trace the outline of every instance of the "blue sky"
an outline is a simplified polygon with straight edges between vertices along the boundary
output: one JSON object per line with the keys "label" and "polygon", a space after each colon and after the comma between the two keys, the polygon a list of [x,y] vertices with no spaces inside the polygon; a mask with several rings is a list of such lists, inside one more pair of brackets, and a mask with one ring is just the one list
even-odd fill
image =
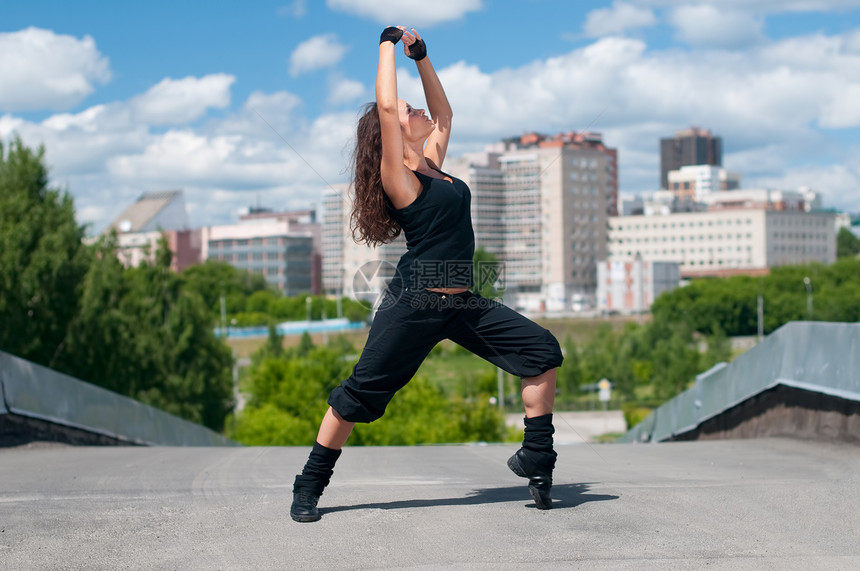
{"label": "blue sky", "polygon": [[[0,5],[0,141],[18,134],[29,145],[44,144],[54,184],[74,194],[80,220],[99,230],[144,191],[183,188],[194,226],[234,221],[237,209],[258,202],[277,208],[304,208],[317,205],[324,186],[345,181],[346,160],[359,104],[372,99],[379,31],[388,23],[415,27],[426,39],[431,60],[442,78],[455,112],[451,155],[478,150],[500,138],[532,131],[550,133],[591,127],[619,152],[621,192],[654,191],[659,181],[658,139],[695,124],[723,137],[726,167],[743,175],[743,186],[791,189],[806,186],[823,192],[826,206],[860,212],[860,0],[631,0],[611,2],[588,0],[331,0],[230,2],[152,1],[146,3],[34,0]],[[400,95],[417,106],[424,106],[413,63],[399,55]]]}

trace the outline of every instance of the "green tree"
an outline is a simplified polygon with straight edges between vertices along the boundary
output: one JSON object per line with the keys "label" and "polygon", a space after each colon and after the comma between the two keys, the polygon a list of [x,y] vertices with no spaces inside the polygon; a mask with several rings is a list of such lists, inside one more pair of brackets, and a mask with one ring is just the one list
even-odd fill
{"label": "green tree", "polygon": [[579,349],[569,335],[565,338],[564,347],[564,360],[557,374],[557,387],[563,397],[571,398],[578,394],[580,385],[584,383],[580,361]]}
{"label": "green tree", "polygon": [[287,352],[281,357],[266,357],[250,368],[247,382],[249,398],[247,406],[236,416],[229,433],[232,438],[249,445],[309,445],[313,443],[321,419],[328,406],[326,400],[330,390],[348,376],[352,362],[345,360],[339,352],[327,347],[311,346],[300,351],[293,349]]}
{"label": "green tree", "polygon": [[473,257],[473,286],[470,290],[486,298],[496,298],[500,296],[504,287],[504,264],[500,262],[496,256],[479,247],[475,251]]}
{"label": "green tree", "polygon": [[224,262],[209,260],[203,263],[193,265],[183,270],[182,277],[187,287],[196,292],[201,296],[207,308],[216,316],[220,315],[220,297],[224,295],[228,313],[235,313],[245,311],[245,299],[255,292],[264,291],[268,288],[265,278],[261,275],[240,270]]}
{"label": "green tree", "polygon": [[[307,346],[302,349],[294,348],[279,358],[268,357],[253,366],[248,376],[249,404],[231,422],[230,436],[243,443],[251,445],[309,445],[314,442],[321,418],[327,408],[327,397],[331,390],[348,376],[355,359],[351,348],[341,343],[327,347]],[[491,406],[489,393],[480,393],[469,399],[449,398],[440,388],[419,374],[396,394],[384,417],[370,424],[359,424],[350,437],[350,445],[405,445],[409,444],[504,440],[508,435],[503,416],[496,406]],[[348,349],[346,354],[338,348]]]}
{"label": "green tree", "polygon": [[497,407],[489,405],[489,395],[483,394],[471,402],[456,398],[450,400],[440,388],[419,374],[397,393],[382,418],[369,424],[357,425],[349,442],[354,445],[406,445],[482,441],[503,441],[506,434],[503,416]]}
{"label": "green tree", "polygon": [[117,262],[115,237],[109,236],[99,241],[82,289],[81,307],[67,333],[66,348],[61,357],[61,369],[70,374],[219,431],[223,429],[225,420],[233,405],[232,386],[232,357],[228,348],[215,337],[210,313],[199,295],[184,285],[182,277],[170,271],[171,253],[165,239],[160,240],[154,263],[144,263],[139,268],[125,269]]}
{"label": "green tree", "polygon": [[594,334],[580,351],[581,375],[582,382],[589,384],[598,382],[602,377],[611,379],[615,370],[615,357],[614,348],[618,338],[608,323],[601,323]]}
{"label": "green tree", "polygon": [[857,257],[860,253],[860,237],[856,236],[848,227],[842,227],[837,235],[837,258],[850,257]]}
{"label": "green tree", "polygon": [[689,330],[682,326],[675,326],[669,334],[658,337],[653,350],[653,375],[652,382],[654,389],[654,396],[660,400],[668,400],[687,388],[701,370],[699,352],[693,341]]}
{"label": "green tree", "polygon": [[33,152],[16,137],[6,149],[0,142],[0,324],[0,349],[43,365],[52,366],[57,354],[61,351],[67,328],[77,310],[79,289],[87,267],[87,249],[81,245],[85,230],[75,222],[73,201],[68,193],[48,188],[48,170],[44,163],[44,147]]}

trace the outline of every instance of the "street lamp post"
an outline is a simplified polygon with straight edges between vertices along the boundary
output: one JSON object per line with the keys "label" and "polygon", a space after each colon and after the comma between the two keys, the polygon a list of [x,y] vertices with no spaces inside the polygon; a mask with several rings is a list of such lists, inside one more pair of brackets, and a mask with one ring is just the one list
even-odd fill
{"label": "street lamp post", "polygon": [[807,316],[809,320],[813,320],[813,307],[812,290],[812,286],[811,281],[809,277],[804,277],[803,282],[806,288],[807,296]]}

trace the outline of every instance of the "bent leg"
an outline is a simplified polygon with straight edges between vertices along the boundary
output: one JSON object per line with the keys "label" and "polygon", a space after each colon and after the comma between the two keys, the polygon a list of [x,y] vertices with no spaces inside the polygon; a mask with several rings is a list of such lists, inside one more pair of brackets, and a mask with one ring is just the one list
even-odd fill
{"label": "bent leg", "polygon": [[528,490],[539,509],[551,509],[552,476],[557,455],[553,448],[553,436],[552,413],[555,399],[557,369],[563,359],[557,340],[549,331],[504,305],[475,296],[463,311],[457,326],[452,329],[450,339],[505,370],[522,378],[522,398],[525,409],[525,431],[523,445],[508,461],[509,468],[516,474],[529,480]]}
{"label": "bent leg", "polygon": [[553,412],[556,384],[557,368],[553,368],[533,377],[524,377],[522,380],[522,398],[525,410],[525,416],[528,418],[542,416]]}
{"label": "bent leg", "polygon": [[554,398],[554,370],[561,365],[563,358],[559,344],[551,332],[505,305],[476,295],[470,295],[461,305],[458,315],[446,332],[449,339],[506,371],[523,379],[525,386],[544,387],[546,381],[552,381]]}

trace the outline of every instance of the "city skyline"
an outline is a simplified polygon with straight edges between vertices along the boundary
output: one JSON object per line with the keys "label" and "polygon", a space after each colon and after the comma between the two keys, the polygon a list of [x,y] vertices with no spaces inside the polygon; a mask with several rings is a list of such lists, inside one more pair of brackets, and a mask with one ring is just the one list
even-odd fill
{"label": "city skyline", "polygon": [[[437,1],[430,12],[423,2],[344,0],[263,2],[212,9],[201,3],[149,3],[143,7],[39,1],[6,6],[0,28],[0,141],[7,143],[15,132],[30,146],[45,145],[52,184],[72,192],[80,219],[99,231],[141,193],[183,188],[192,226],[228,223],[240,208],[259,202],[277,209],[319,207],[323,188],[346,181],[347,156],[359,105],[372,99],[378,31],[390,22],[414,26],[427,39],[428,52],[445,85],[455,111],[451,157],[527,132],[597,131],[619,154],[619,193],[654,191],[660,167],[659,140],[691,126],[706,128],[724,141],[723,166],[742,174],[745,187],[797,188],[805,185],[822,192],[826,206],[855,212],[860,206],[860,0],[776,1],[722,1],[719,12],[710,4],[648,0],[620,2],[480,1]],[[417,73],[409,60],[399,55],[400,96],[423,108]]]}

